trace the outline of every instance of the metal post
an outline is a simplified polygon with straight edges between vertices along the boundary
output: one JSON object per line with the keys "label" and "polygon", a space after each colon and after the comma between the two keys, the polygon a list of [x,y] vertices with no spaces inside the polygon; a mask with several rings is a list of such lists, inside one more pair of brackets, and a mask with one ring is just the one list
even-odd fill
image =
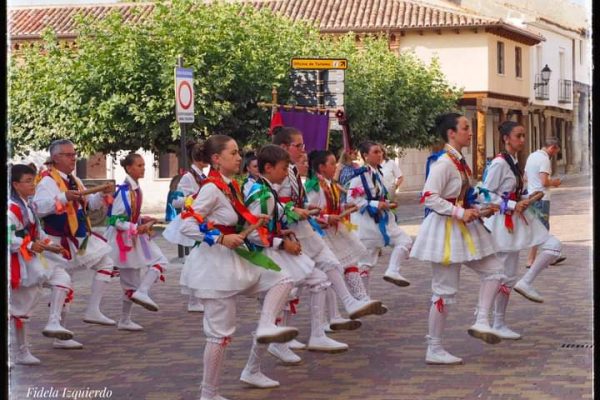
{"label": "metal post", "polygon": [[[187,167],[187,156],[186,145],[187,123],[179,123],[180,127],[180,153],[178,159],[178,172],[181,176],[184,174]],[[188,254],[189,250],[184,247],[185,246],[178,245],[178,257],[183,260],[184,255]],[[177,67],[183,67],[183,58],[181,55],[177,57]]]}
{"label": "metal post", "polygon": [[324,98],[324,71],[322,70],[317,70],[317,107],[322,109],[325,105]]}

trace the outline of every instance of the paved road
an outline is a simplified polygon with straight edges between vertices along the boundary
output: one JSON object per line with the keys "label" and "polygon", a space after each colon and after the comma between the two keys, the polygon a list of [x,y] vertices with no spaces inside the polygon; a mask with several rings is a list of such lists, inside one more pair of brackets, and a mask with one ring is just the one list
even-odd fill
{"label": "paved road", "polygon": [[[239,299],[238,330],[228,350],[222,394],[231,399],[347,400],[450,399],[564,400],[593,398],[592,268],[591,195],[589,176],[570,177],[563,187],[553,191],[551,230],[562,242],[567,261],[542,273],[535,283],[547,301],[541,305],[533,303],[514,293],[509,308],[511,327],[523,334],[524,340],[487,345],[467,335],[466,330],[472,322],[478,287],[477,276],[467,268],[463,270],[458,303],[450,313],[446,342],[448,350],[464,359],[466,364],[458,366],[429,366],[424,363],[425,339],[430,293],[430,270],[427,264],[411,259],[404,268],[405,276],[413,282],[408,288],[398,288],[380,279],[390,253],[386,250],[375,273],[373,292],[389,306],[390,312],[384,316],[364,318],[362,328],[354,332],[336,333],[334,337],[351,345],[348,352],[333,355],[301,351],[303,365],[285,368],[268,355],[262,369],[283,384],[281,388],[265,390],[248,388],[238,380],[249,351],[251,332],[258,318],[255,299]],[[34,354],[42,360],[42,365],[33,367],[17,366],[12,370],[11,391],[14,399],[27,399],[28,388],[55,388],[62,399],[63,389],[106,389],[112,391],[111,399],[191,400],[199,397],[204,342],[201,315],[185,312],[185,299],[179,292],[178,281],[182,264],[171,264],[166,284],[156,285],[152,294],[162,309],[156,314],[136,307],[133,318],[147,329],[141,333],[120,332],[113,328],[84,324],[81,319],[89,291],[90,272],[81,272],[75,275],[76,298],[68,326],[85,346],[83,350],[68,351],[52,349],[50,340],[40,335],[47,313],[46,299],[40,303],[31,325]],[[103,308],[107,315],[117,319],[120,311],[120,288],[115,281],[105,298]],[[295,325],[301,330],[300,339],[305,340],[309,328],[306,299],[302,299]],[[421,214],[416,197],[408,194],[404,204],[410,217]],[[404,218],[403,227],[411,236],[417,233],[419,220]],[[170,259],[176,258],[176,248],[159,239],[159,243]],[[525,265],[525,253],[520,264]]]}

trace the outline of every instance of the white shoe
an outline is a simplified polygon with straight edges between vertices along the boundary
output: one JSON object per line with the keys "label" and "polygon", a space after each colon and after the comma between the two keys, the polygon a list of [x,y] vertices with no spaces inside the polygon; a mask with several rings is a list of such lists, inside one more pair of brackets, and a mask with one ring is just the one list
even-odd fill
{"label": "white shoe", "polygon": [[119,321],[117,327],[118,330],[133,331],[142,331],[144,328],[140,325],[130,320],[126,321]]}
{"label": "white shoe", "polygon": [[485,342],[489,344],[496,344],[501,342],[501,338],[489,325],[481,323],[476,323],[468,329],[468,334],[473,337],[480,339]]}
{"label": "white shoe", "polygon": [[260,388],[272,388],[280,386],[279,382],[269,378],[261,372],[259,371],[253,374],[248,371],[244,369],[241,374],[240,381],[244,382],[252,386]]}
{"label": "white shoe", "polygon": [[213,397],[209,399],[210,398],[205,397],[201,397],[200,400],[230,400],[222,396],[218,395],[217,395]]}
{"label": "white shoe", "polygon": [[463,359],[456,357],[449,353],[441,347],[434,348],[433,346],[428,346],[426,356],[426,363],[436,365],[448,365],[463,364]]}
{"label": "white shoe", "polygon": [[268,347],[268,353],[277,358],[285,365],[297,365],[301,363],[302,359],[290,349],[288,343],[271,343]]}
{"label": "white shoe", "polygon": [[135,291],[130,298],[131,301],[139,305],[140,305],[150,311],[154,311],[154,312],[158,311],[158,306],[146,293],[138,292],[140,291]]}
{"label": "white shoe", "polygon": [[348,330],[355,330],[361,327],[362,323],[361,321],[342,318],[335,318],[330,321],[330,323],[325,327],[329,327],[331,331]]}
{"label": "white shoe", "polygon": [[521,280],[519,280],[513,289],[520,294],[532,302],[541,303],[544,301],[541,295],[531,286],[527,284]]}
{"label": "white shoe", "polygon": [[98,311],[99,312],[93,314],[89,313],[85,313],[83,321],[91,324],[96,324],[110,326],[116,325],[116,321],[113,320],[105,316],[100,312]]}
{"label": "white shoe", "polygon": [[501,326],[495,326],[494,325],[493,330],[501,339],[512,340],[517,340],[521,339],[521,335],[519,333],[515,332],[509,328],[505,325]]}
{"label": "white shoe", "polygon": [[295,328],[286,326],[280,327],[273,325],[269,327],[261,327],[259,326],[256,332],[256,338],[257,342],[261,344],[276,343],[284,343],[289,341],[295,338],[298,334],[298,330]]}
{"label": "white shoe", "polygon": [[187,311],[190,312],[204,312],[204,307],[202,303],[188,303],[187,307]]}
{"label": "white shoe", "polygon": [[333,329],[332,329],[330,324],[326,323],[324,325],[323,323],[323,328],[324,332],[328,333],[332,333],[334,332]]}
{"label": "white shoe", "polygon": [[289,349],[294,350],[302,350],[306,349],[306,344],[302,343],[295,339],[294,339],[287,343]]}
{"label": "white shoe", "polygon": [[65,340],[72,339],[74,333],[60,325],[59,321],[55,319],[51,319],[45,327],[42,332],[43,336]]}
{"label": "white shoe", "polygon": [[383,279],[386,281],[394,284],[401,287],[405,287],[410,285],[410,282],[400,274],[396,272],[390,271],[389,267],[388,269],[385,273]]}
{"label": "white shoe", "polygon": [[16,356],[15,357],[15,364],[24,365],[37,365],[41,363],[41,361],[30,353],[29,348],[26,346],[21,346],[21,347],[17,352]]}
{"label": "white shoe", "polygon": [[56,339],[53,343],[53,348],[58,349],[63,349],[67,350],[76,349],[82,349],[83,345],[80,343],[72,339],[68,340],[62,340]]}
{"label": "white shoe", "polygon": [[349,347],[347,344],[340,342],[334,340],[326,336],[318,337],[317,338],[311,337],[306,348],[310,351],[318,351],[322,352],[335,353],[347,351]]}
{"label": "white shoe", "polygon": [[361,301],[357,300],[355,304],[347,309],[348,314],[350,319],[354,320],[367,315],[376,314],[381,307],[381,301],[375,300],[365,300]]}

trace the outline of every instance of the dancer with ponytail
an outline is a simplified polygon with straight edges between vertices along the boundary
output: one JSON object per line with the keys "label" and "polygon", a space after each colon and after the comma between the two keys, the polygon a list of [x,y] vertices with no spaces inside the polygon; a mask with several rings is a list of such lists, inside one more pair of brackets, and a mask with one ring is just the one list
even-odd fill
{"label": "dancer with ponytail", "polygon": [[[411,252],[411,257],[432,263],[432,295],[429,313],[429,329],[427,341],[426,363],[431,364],[460,364],[463,360],[447,352],[442,345],[443,334],[450,306],[454,304],[459,284],[460,268],[464,264],[479,274],[481,282],[475,322],[468,330],[468,334],[490,344],[500,343],[501,337],[491,328],[488,316],[503,277],[503,266],[496,257],[492,237],[482,224],[480,217],[484,215],[475,206],[476,195],[470,185],[471,172],[461,151],[465,147],[470,144],[472,134],[467,117],[454,113],[442,114],[436,118],[436,131],[446,143],[443,150],[433,155],[428,162],[422,200],[426,208],[426,216],[421,225]],[[496,211],[490,207],[490,212]]]}
{"label": "dancer with ponytail", "polygon": [[[175,193],[179,195],[172,202],[172,208],[181,209],[185,208],[185,201],[191,196],[195,195],[198,191],[202,182],[207,178],[203,170],[208,166],[203,160],[203,143],[195,140],[189,140],[187,144],[188,157],[191,161],[191,166],[188,172],[183,175],[177,185],[177,189]],[[187,312],[203,312],[204,309],[201,300],[191,295],[188,297]],[[170,221],[172,221],[178,218],[173,216]],[[190,198],[188,202],[193,201]]]}
{"label": "dancer with ponytail", "polygon": [[153,284],[159,280],[164,280],[163,274],[167,267],[168,261],[152,238],[152,226],[158,220],[141,215],[143,196],[139,181],[145,175],[145,162],[141,155],[134,153],[129,153],[121,162],[121,166],[125,169],[126,173],[125,181],[118,187],[114,195],[113,202],[108,211],[108,221],[105,236],[112,247],[111,256],[120,270],[120,280],[123,291],[122,308],[122,314],[117,326],[118,330],[140,331],[144,328],[131,320],[131,311],[134,302],[151,311],[158,311],[158,305],[149,297],[149,291]]}
{"label": "dancer with ponytail", "polygon": [[401,263],[408,258],[412,243],[411,239],[397,224],[392,209],[397,205],[389,200],[387,190],[384,185],[380,165],[383,160],[383,148],[375,142],[368,141],[362,143],[359,147],[360,153],[366,165],[358,169],[349,184],[347,202],[357,207],[359,211],[352,214],[352,223],[358,225],[358,236],[369,252],[360,260],[361,274],[365,282],[364,286],[369,294],[369,287],[371,270],[377,263],[381,247],[389,246],[393,248],[387,269],[384,274],[383,279],[400,287],[409,286],[409,282],[401,273]]}
{"label": "dancer with ponytail", "polygon": [[257,343],[287,342],[299,334],[296,328],[275,326],[275,320],[285,303],[292,286],[292,279],[283,272],[270,271],[261,266],[264,256],[257,258],[253,251],[245,246],[246,234],[240,230],[240,222],[245,222],[259,230],[262,238],[266,235],[266,228],[261,226],[261,219],[250,213],[244,205],[239,187],[233,178],[239,171],[241,160],[237,144],[231,137],[224,135],[213,135],[204,144],[204,161],[211,164],[211,169],[192,205],[186,208],[182,215],[181,233],[198,243],[191,251],[185,262],[181,276],[182,292],[202,299],[204,306],[204,332],[207,338],[204,353],[204,367],[200,400],[224,400],[219,394],[220,384],[226,349],[236,329],[236,296],[241,295],[253,295],[265,291],[264,303],[255,336]]}
{"label": "dancer with ponytail", "polygon": [[[552,236],[534,213],[532,205],[536,200],[523,195],[524,187],[523,173],[518,163],[518,153],[523,149],[525,142],[525,127],[513,121],[503,121],[498,128],[506,148],[492,160],[482,184],[480,200],[497,204],[501,211],[485,221],[485,226],[491,231],[498,257],[503,264],[506,277],[503,281],[495,301],[493,329],[503,339],[520,339],[521,335],[506,326],[505,317],[510,293],[513,289],[532,301],[542,302],[542,298],[531,285],[537,275],[560,256],[561,244],[559,240]],[[540,252],[523,278],[518,282],[519,251],[540,245]]]}

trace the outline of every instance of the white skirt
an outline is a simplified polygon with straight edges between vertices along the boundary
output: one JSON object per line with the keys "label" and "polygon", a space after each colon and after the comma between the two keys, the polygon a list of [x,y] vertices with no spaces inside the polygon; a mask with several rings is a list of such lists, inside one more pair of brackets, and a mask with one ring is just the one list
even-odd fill
{"label": "white skirt", "polygon": [[[384,238],[379,226],[366,211],[363,213],[357,212],[351,213],[351,220],[353,224],[358,225],[358,237],[367,249],[380,248],[385,246]],[[410,250],[412,243],[412,239],[398,226],[392,213],[388,211],[388,221],[386,225],[386,232],[390,239],[390,245],[393,246],[404,245],[408,251]]]}
{"label": "white skirt", "polygon": [[366,248],[360,241],[358,237],[354,232],[348,231],[347,227],[340,222],[337,227],[329,227],[326,231],[326,235],[323,239],[332,252],[334,253],[342,266],[345,267],[357,265],[360,259],[364,257],[367,252]]}
{"label": "white skirt", "polygon": [[[146,234],[134,237],[129,239],[126,232],[122,232],[122,236],[124,244],[131,249],[125,253],[125,260],[121,261],[121,252],[119,248],[117,240],[118,230],[110,225],[105,232],[105,236],[111,248],[110,256],[118,268],[126,268],[139,269],[159,264],[164,270],[167,267],[168,261],[156,243]],[[148,255],[146,255],[144,249],[142,241],[146,242]]]}
{"label": "white skirt", "polygon": [[283,269],[279,272],[267,270],[252,264],[240,257],[232,250],[224,246],[217,244],[210,246],[205,242],[193,248],[187,257],[182,270],[180,280],[183,294],[191,295],[203,299],[212,299],[225,298],[240,294],[250,295],[268,290],[287,277],[286,273]]}
{"label": "white skirt", "polygon": [[170,222],[164,230],[162,234],[165,239],[171,243],[187,247],[192,247],[196,242],[185,235],[181,234],[181,226],[183,221],[179,213],[175,218],[175,219]]}
{"label": "white skirt", "polygon": [[306,278],[315,269],[315,262],[305,254],[295,255],[290,254],[283,250],[279,250],[271,248],[265,248],[263,251],[266,256],[270,257],[273,261],[279,265],[282,271],[281,272],[293,280],[294,285],[298,284]]}
{"label": "white skirt", "polygon": [[19,252],[18,256],[20,268],[20,286],[25,287],[29,287],[38,286],[48,281],[52,275],[55,269],[66,264],[67,260],[60,255],[47,251],[34,255],[30,261],[25,261],[22,255]]}
{"label": "white skirt", "polygon": [[[103,258],[111,253],[111,247],[102,239],[94,235],[90,235],[86,248],[81,254],[78,254],[78,250],[72,241],[68,240],[69,248],[71,255],[71,260],[64,259],[64,267],[66,271],[87,267],[95,270],[97,265]],[[59,244],[61,240],[61,237],[48,235],[54,244]],[[80,246],[85,238],[78,238],[77,238]],[[107,267],[107,265],[102,265],[99,267]]]}
{"label": "white skirt", "polygon": [[484,220],[484,224],[491,232],[494,243],[497,251],[502,252],[512,252],[530,248],[544,243],[550,236],[549,232],[532,211],[528,208],[524,214],[512,214],[513,230],[511,234],[505,226],[505,216],[498,214]]}
{"label": "white skirt", "polygon": [[463,263],[468,261],[479,260],[496,252],[490,233],[486,229],[479,219],[465,225],[474,246],[474,254],[469,249],[468,243],[459,227],[462,222],[451,217],[440,215],[434,212],[430,212],[421,225],[417,236],[409,256],[415,258],[425,261],[440,263],[444,262],[446,238],[446,225],[448,220],[451,220],[450,235],[450,252],[449,263]]}

